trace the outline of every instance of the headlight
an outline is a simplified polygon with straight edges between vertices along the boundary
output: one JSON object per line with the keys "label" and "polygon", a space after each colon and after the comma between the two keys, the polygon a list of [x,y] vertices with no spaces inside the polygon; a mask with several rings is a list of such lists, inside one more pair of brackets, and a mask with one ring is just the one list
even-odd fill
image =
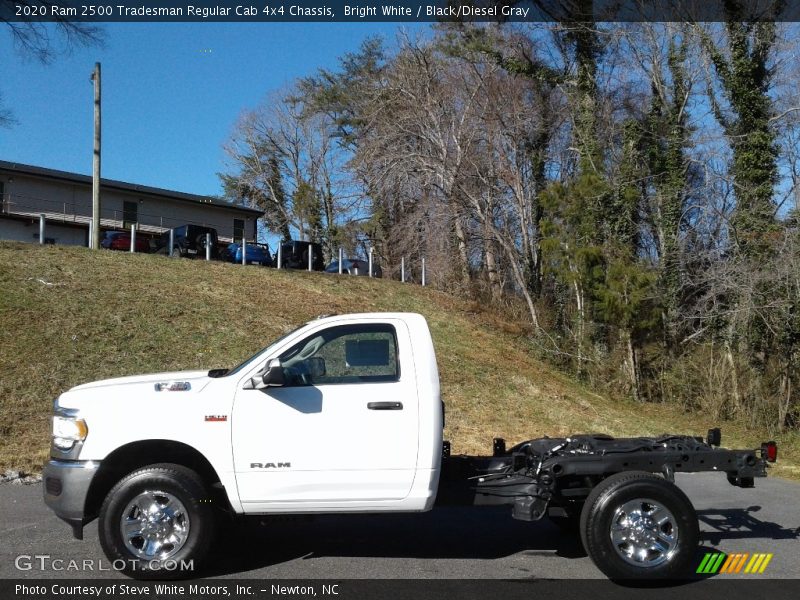
{"label": "headlight", "polygon": [[86,423],[83,419],[79,419],[72,416],[55,415],[53,418],[53,428],[52,432],[54,445],[61,450],[68,450],[72,448],[76,442],[84,440],[88,433],[88,428]]}

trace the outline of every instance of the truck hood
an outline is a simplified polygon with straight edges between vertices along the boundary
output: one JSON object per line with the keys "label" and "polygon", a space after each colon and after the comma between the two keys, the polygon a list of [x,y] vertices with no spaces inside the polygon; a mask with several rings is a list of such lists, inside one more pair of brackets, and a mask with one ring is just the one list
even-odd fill
{"label": "truck hood", "polygon": [[200,371],[190,371],[168,372],[123,377],[108,379],[85,383],[77,386],[70,389],[69,392],[80,391],[89,389],[114,386],[135,385],[151,383],[166,383],[172,381],[190,382],[192,392],[201,389],[210,380],[207,369]]}

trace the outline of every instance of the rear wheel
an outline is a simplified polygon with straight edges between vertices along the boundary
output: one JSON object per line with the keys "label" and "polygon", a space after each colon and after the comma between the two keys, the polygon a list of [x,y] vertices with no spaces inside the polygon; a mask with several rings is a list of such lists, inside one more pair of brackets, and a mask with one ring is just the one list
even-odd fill
{"label": "rear wheel", "polygon": [[101,546],[114,567],[135,578],[174,579],[191,575],[197,571],[210,546],[214,525],[214,517],[202,480],[194,471],[177,464],[158,464],[145,467],[126,476],[110,491],[101,508],[99,518],[99,531]]}
{"label": "rear wheel", "polygon": [[616,474],[604,480],[592,490],[581,512],[580,531],[584,548],[600,570],[612,579],[667,579],[687,576],[698,545],[698,524],[695,511],[690,501],[678,487],[662,478],[649,473],[633,471]]}

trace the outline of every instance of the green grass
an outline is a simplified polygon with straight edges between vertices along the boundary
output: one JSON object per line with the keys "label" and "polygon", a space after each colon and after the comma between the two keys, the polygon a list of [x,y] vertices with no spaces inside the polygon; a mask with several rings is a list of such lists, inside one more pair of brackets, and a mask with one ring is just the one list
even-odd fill
{"label": "green grass", "polygon": [[[476,309],[475,304],[430,289],[395,282],[184,260],[171,260],[160,256],[0,242],[0,471],[10,467],[35,473],[48,456],[49,418],[53,400],[62,391],[80,383],[110,377],[157,371],[232,366],[293,326],[321,314],[372,311],[414,311],[427,317],[434,338],[447,412],[447,437],[452,441],[454,453],[490,453],[492,437],[505,437],[510,444],[538,436],[601,431],[616,435],[654,435],[667,432],[703,435],[711,425],[722,425],[724,446],[755,447],[767,434],[735,423],[717,423],[666,404],[642,404],[601,396],[531,357],[517,327],[491,311]],[[779,438],[781,460],[775,474],[800,479],[800,439],[796,433]]]}

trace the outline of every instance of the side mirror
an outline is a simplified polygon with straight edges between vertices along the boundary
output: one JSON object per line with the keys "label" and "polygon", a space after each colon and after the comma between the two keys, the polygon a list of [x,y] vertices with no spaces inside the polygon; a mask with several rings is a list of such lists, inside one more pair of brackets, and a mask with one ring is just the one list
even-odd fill
{"label": "side mirror", "polygon": [[267,387],[277,387],[285,385],[285,378],[284,371],[279,359],[272,359],[269,363],[266,371],[263,373],[262,378],[263,385]]}

